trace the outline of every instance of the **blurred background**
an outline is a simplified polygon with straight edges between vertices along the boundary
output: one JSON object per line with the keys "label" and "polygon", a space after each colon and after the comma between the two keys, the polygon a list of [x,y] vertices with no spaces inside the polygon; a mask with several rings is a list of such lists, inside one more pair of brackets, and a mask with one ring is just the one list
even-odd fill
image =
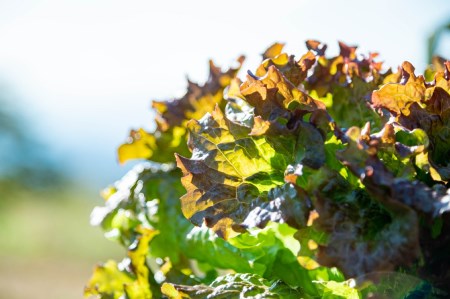
{"label": "blurred background", "polygon": [[152,99],[169,99],[183,95],[186,87],[186,75],[193,81],[202,82],[207,78],[209,58],[224,67],[230,66],[241,53],[248,57],[242,71],[254,70],[260,61],[260,54],[274,42],[285,42],[287,52],[299,57],[306,52],[305,39],[316,39],[328,44],[328,54],[338,53],[337,40],[353,45],[359,45],[360,53],[378,52],[386,68],[395,68],[405,60],[411,61],[419,73],[425,69],[432,53],[450,58],[450,0],[368,1],[355,0],[337,1],[289,0],[267,1],[175,1],[57,0],[0,0],[0,298],[81,298],[84,286],[95,263],[111,258],[120,259],[125,253],[118,246],[104,239],[100,230],[89,226],[89,214],[94,206],[103,204],[98,192],[124,175],[131,165],[119,166],[115,150],[126,138],[130,129],[142,127],[148,130],[153,129],[153,116],[150,105]]}

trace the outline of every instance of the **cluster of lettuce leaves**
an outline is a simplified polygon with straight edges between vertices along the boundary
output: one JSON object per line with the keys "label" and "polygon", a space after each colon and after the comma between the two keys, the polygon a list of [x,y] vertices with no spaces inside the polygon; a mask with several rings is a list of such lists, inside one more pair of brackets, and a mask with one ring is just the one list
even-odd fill
{"label": "cluster of lettuce leaves", "polygon": [[276,43],[263,53],[263,63],[242,82],[237,76],[244,57],[238,59],[238,67],[225,71],[210,62],[210,76],[203,85],[189,82],[187,92],[183,97],[169,101],[154,101],[156,128],[152,133],[141,129],[132,131],[128,141],[118,149],[120,163],[136,159],[144,161],[104,192],[105,205],[93,210],[91,222],[102,227],[107,238],[120,242],[127,250],[127,255],[121,262],[109,261],[96,267],[84,294],[104,298],[410,298],[422,293],[435,299],[450,294],[450,63],[438,58],[422,75],[417,76],[412,65],[405,61],[397,72],[383,70],[374,53],[362,57],[355,48],[339,43],[340,53],[335,57],[325,57],[326,45],[310,40],[305,43],[309,51],[298,59],[283,52],[283,44]]}

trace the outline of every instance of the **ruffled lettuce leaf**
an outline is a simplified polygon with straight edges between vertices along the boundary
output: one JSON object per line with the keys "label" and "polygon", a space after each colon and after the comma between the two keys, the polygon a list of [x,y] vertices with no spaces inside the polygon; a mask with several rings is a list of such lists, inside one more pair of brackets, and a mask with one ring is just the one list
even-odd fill
{"label": "ruffled lettuce leaf", "polygon": [[194,227],[187,235],[185,241],[185,252],[188,257],[195,260],[200,263],[207,264],[215,268],[227,270],[233,270],[242,273],[257,273],[263,275],[265,266],[253,263],[245,256],[240,249],[232,245],[228,242],[219,237],[211,230],[205,226],[202,227]]}
{"label": "ruffled lettuce leaf", "polygon": [[284,184],[284,172],[289,163],[302,162],[316,168],[325,161],[322,135],[310,124],[299,121],[293,130],[284,129],[287,135],[281,136],[276,134],[276,129],[263,136],[252,136],[249,128],[232,122],[216,107],[212,114],[208,114],[198,122],[194,120],[188,123],[190,132],[189,145],[192,151],[192,159],[177,156],[177,163],[183,174],[182,182],[188,193],[181,198],[183,214],[195,225],[200,226],[204,223],[225,239],[235,231],[242,231],[242,227],[264,226],[269,220],[289,223],[297,227],[304,225],[309,208],[308,198],[301,188]]}
{"label": "ruffled lettuce leaf", "polygon": [[245,233],[241,234],[226,241],[219,237],[211,230],[205,227],[194,228],[188,236],[186,249],[188,256],[203,264],[207,264],[220,269],[233,270],[238,273],[253,273],[269,280],[281,280],[293,287],[301,287],[305,294],[312,296],[318,296],[323,293],[323,287],[313,282],[317,280],[328,281],[344,281],[343,275],[336,269],[329,269],[318,265],[313,268],[307,268],[299,257],[300,245],[295,237],[296,229],[290,227],[286,224],[280,224],[271,222],[263,229],[252,229]]}
{"label": "ruffled lettuce leaf", "polygon": [[300,246],[294,236],[296,229],[292,228],[285,224],[270,223],[265,229],[252,229],[247,233],[239,235],[229,240],[230,244],[240,249],[242,255],[254,265],[256,269],[262,270],[262,272],[252,272],[259,274],[265,278],[272,280],[281,280],[293,287],[301,287],[306,294],[313,296],[319,296],[321,290],[313,281],[320,278],[341,280],[339,276],[322,267],[318,267],[314,269],[308,269],[304,267],[298,257]]}
{"label": "ruffled lettuce leaf", "polygon": [[[324,265],[335,266],[342,270],[347,277],[356,277],[371,272],[390,271],[401,265],[410,266],[419,256],[420,249],[419,240],[419,218],[417,212],[425,214],[431,217],[436,217],[446,211],[448,206],[448,200],[447,196],[431,189],[423,183],[410,181],[401,177],[395,177],[393,173],[389,171],[377,156],[377,144],[373,142],[365,143],[364,138],[356,127],[347,132],[348,145],[344,150],[337,153],[338,157],[354,174],[360,178],[363,188],[356,188],[348,185],[345,189],[346,180],[337,181],[332,193],[320,192],[315,207],[319,215],[317,225],[320,229],[329,233],[328,245],[319,248],[319,262]],[[342,190],[340,195],[336,190]]]}
{"label": "ruffled lettuce leaf", "polygon": [[357,126],[361,127],[368,121],[373,128],[380,128],[383,121],[370,106],[370,95],[373,90],[377,88],[390,73],[381,73],[382,63],[375,60],[378,55],[377,53],[371,53],[367,56],[363,56],[357,53],[357,47],[349,46],[339,41],[340,52],[338,56],[327,58],[325,54],[327,46],[317,41],[307,41],[307,46],[309,50],[315,53],[317,62],[312,69],[312,73],[307,77],[304,83],[305,88],[314,98],[322,101],[327,104],[328,111],[332,118],[338,123],[341,128],[348,128],[352,126]]}
{"label": "ruffled lettuce leaf", "polygon": [[169,256],[172,262],[177,263],[183,253],[181,246],[187,233],[191,228],[191,224],[182,216],[180,207],[179,198],[184,191],[179,180],[180,175],[179,171],[168,165],[148,164],[140,164],[133,169],[121,180],[107,190],[105,206],[95,208],[91,216],[91,224],[101,226],[108,238],[117,240],[127,247],[133,242],[137,233],[136,228],[141,227],[155,229],[161,232],[154,239],[150,248],[150,254],[155,257],[164,258]]}
{"label": "ruffled lettuce leaf", "polygon": [[218,278],[208,286],[204,285],[190,286],[171,284],[163,284],[162,289],[163,294],[172,299],[179,299],[184,298],[197,299],[206,298],[210,299],[227,298],[254,298],[269,299],[311,298],[303,294],[302,290],[291,288],[281,281],[277,281],[271,282],[266,280],[255,274],[231,274],[224,276]]}
{"label": "ruffled lettuce leaf", "polygon": [[277,56],[282,52],[284,45],[284,43],[275,43],[268,47],[262,55],[262,56],[264,60],[266,59],[273,58]]}
{"label": "ruffled lettuce leaf", "polygon": [[308,52],[304,55],[296,62],[294,55],[290,55],[282,52],[284,44],[273,44],[263,55],[264,60],[261,64],[256,71],[256,76],[261,77],[265,76],[268,71],[270,66],[274,66],[281,71],[288,81],[289,80],[296,87],[300,85],[305,79],[307,77],[308,71],[314,64],[316,60],[316,58],[313,52]]}
{"label": "ruffled lettuce leaf", "polygon": [[186,144],[186,130],[185,125],[188,120],[201,118],[205,113],[211,111],[216,105],[225,106],[223,95],[224,90],[236,76],[245,58],[241,56],[238,60],[238,68],[231,68],[224,72],[210,60],[210,71],[208,80],[202,85],[188,81],[188,88],[186,94],[181,98],[168,101],[153,101],[152,106],[156,113],[155,119],[157,124],[156,130],[150,133],[142,129],[131,131],[127,142],[120,146],[118,150],[119,163],[124,163],[129,160],[136,159],[144,159],[151,160],[155,162],[166,163],[174,161],[174,153],[187,154],[188,150]]}
{"label": "ruffled lettuce leaf", "polygon": [[354,281],[352,280],[340,282],[332,281],[326,281],[320,280],[315,282],[323,287],[323,295],[319,298],[326,299],[331,299],[335,298],[346,299],[358,299],[362,297],[354,285]]}
{"label": "ruffled lettuce leaf", "polygon": [[[204,223],[225,239],[236,232],[242,232],[242,228],[257,226],[262,228],[269,220],[289,223],[295,227],[299,227],[305,224],[310,205],[308,197],[299,186],[285,184],[284,174],[288,166],[301,164],[316,169],[325,163],[324,139],[331,128],[331,121],[324,112],[325,106],[294,86],[275,65],[271,65],[264,76],[260,78],[251,76],[238,88],[233,84],[226,95],[230,102],[224,115],[218,107],[198,121],[192,120],[187,125],[190,135],[188,144],[193,156],[189,159],[177,155],[177,165],[183,172],[182,182],[188,193],[181,198],[183,214],[198,227]],[[232,121],[244,115],[247,121]],[[304,115],[312,116],[309,122]]]}
{"label": "ruffled lettuce leaf", "polygon": [[[205,227],[191,229],[191,225],[182,217],[178,198],[183,192],[177,177],[177,171],[166,165],[157,166],[149,164],[135,167],[122,181],[118,182],[110,193],[104,207],[97,207],[92,215],[92,221],[101,225],[109,237],[117,239],[126,246],[131,246],[143,227],[158,229],[161,233],[154,237],[148,251],[150,256],[164,259],[169,258],[159,269],[164,281],[176,282],[187,281],[180,271],[187,273],[192,273],[189,264],[185,264],[188,258],[217,269],[231,269],[237,272],[256,273],[271,279],[277,279],[281,278],[292,285],[297,285],[303,280],[308,292],[313,294],[317,292],[308,275],[298,262],[295,254],[298,249],[295,239],[288,236],[296,231],[287,227],[276,229],[272,226],[266,230],[256,232],[251,235],[245,233],[234,239],[232,244],[218,237],[211,231]],[[294,196],[296,191],[294,185],[285,185],[276,196],[281,196],[273,202],[280,204],[284,200],[283,196]],[[268,222],[265,213],[274,216],[283,214],[274,206],[262,206],[262,210],[257,213]],[[291,215],[299,209],[285,209],[286,214]],[[291,251],[285,248],[292,247]],[[290,243],[286,243],[290,237]]]}
{"label": "ruffled lettuce leaf", "polygon": [[245,99],[255,110],[255,115],[260,116],[265,120],[273,120],[282,117],[288,119],[291,110],[298,109],[312,111],[319,109],[325,109],[325,106],[322,102],[314,100],[311,96],[299,89],[287,78],[284,73],[274,65],[269,66],[266,74],[261,78],[253,76],[249,74],[246,81],[240,87],[240,92]]}
{"label": "ruffled lettuce leaf", "polygon": [[[133,159],[148,159],[158,162],[173,162],[174,152],[180,172],[167,166],[145,167],[133,172],[119,184],[109,189],[105,207],[95,209],[92,220],[104,228],[108,238],[119,240],[126,248],[142,237],[141,228],[160,231],[146,250],[150,257],[156,258],[156,277],[159,284],[165,281],[162,291],[168,298],[227,298],[231,297],[292,298],[358,298],[362,296],[346,278],[378,279],[380,271],[409,271],[425,278],[445,289],[450,274],[448,257],[450,222],[450,192],[448,188],[450,107],[449,64],[437,61],[424,77],[415,75],[413,66],[405,62],[397,73],[381,73],[381,63],[375,61],[377,54],[359,55],[356,48],[340,43],[340,53],[337,57],[325,58],[326,45],[310,40],[307,44],[308,52],[298,59],[283,52],[283,44],[276,43],[263,53],[263,61],[254,74],[250,72],[243,84],[236,76],[238,68],[223,72],[211,62],[209,79],[203,86],[190,82],[186,95],[173,101],[154,101],[157,127],[151,134],[142,129],[131,132],[129,142],[118,149],[120,163]],[[150,292],[157,294],[151,272],[137,272],[130,256],[120,265],[110,262],[98,268],[88,288],[89,294],[137,298],[147,298],[137,277],[148,277]],[[288,293],[274,293],[273,280],[279,280]],[[234,271],[240,274],[217,277],[223,270]]]}
{"label": "ruffled lettuce leaf", "polygon": [[[303,251],[302,260],[316,258],[320,264],[340,267],[348,278],[374,271],[391,270],[400,265],[410,265],[418,256],[418,220],[414,210],[400,204],[400,208],[391,210],[392,202],[380,200],[379,194],[371,194],[353,163],[363,168],[371,165],[368,159],[378,152],[361,155],[347,139],[324,109],[324,105],[293,85],[276,64],[271,62],[262,78],[249,75],[238,91],[234,88],[229,94],[253,107],[253,122],[233,122],[217,108],[199,121],[191,121],[188,125],[190,133],[189,146],[192,152],[192,159],[177,156],[178,167],[184,172],[182,182],[188,193],[181,198],[183,214],[199,227],[204,223],[225,239],[237,232],[243,232],[242,228],[263,227],[269,221],[278,221],[309,232],[317,231],[326,234],[320,241],[316,257],[313,251]],[[377,142],[381,159],[402,175],[411,179],[415,172],[408,165],[408,159],[426,149],[426,138],[407,130],[398,129],[400,133],[397,142],[394,126],[388,123],[380,133],[371,135],[368,128],[364,134],[367,144]],[[343,60],[336,59],[334,67],[338,69],[349,59],[355,60],[354,48],[341,45],[341,57],[348,58]],[[346,74],[362,78],[369,78],[363,63],[353,62],[353,70]],[[307,217],[314,207],[320,216],[314,228],[306,228]],[[233,108],[229,115],[242,115],[242,104]],[[343,148],[347,149],[336,159],[336,151]],[[331,141],[336,138],[343,140],[346,146]],[[397,248],[396,254],[391,255],[390,248]],[[404,250],[411,250],[409,255],[400,254]],[[343,157],[348,151],[352,161]],[[366,221],[369,214],[373,221]],[[410,236],[397,238],[405,235],[411,231]],[[335,88],[331,83],[330,90]]]}
{"label": "ruffled lettuce leaf", "polygon": [[374,107],[380,109],[384,109],[392,114],[392,118],[411,131],[418,128],[426,132],[430,145],[426,153],[426,157],[418,163],[424,171],[430,174],[434,180],[447,182],[450,178],[450,82],[449,73],[450,65],[447,61],[445,65],[445,71],[436,72],[433,83],[426,83],[424,76],[416,76],[414,72],[414,68],[409,62],[404,62],[402,66],[402,77],[399,83],[386,84],[372,94],[372,102]]}
{"label": "ruffled lettuce leaf", "polygon": [[84,296],[92,295],[107,299],[108,298],[118,299],[123,297],[133,299],[152,299],[153,295],[157,297],[160,293],[153,278],[152,273],[147,264],[146,258],[148,253],[149,243],[159,233],[157,231],[140,227],[136,229],[139,233],[128,249],[128,257],[119,264],[111,260],[101,265],[96,266],[92,276],[85,288]]}
{"label": "ruffled lettuce leaf", "polygon": [[173,156],[174,152],[184,153],[188,152],[186,141],[186,129],[182,127],[171,127],[163,132],[157,131],[150,133],[141,128],[137,130],[131,130],[127,141],[118,148],[118,158],[120,163],[122,164],[130,160],[140,159],[141,160],[148,159],[156,162],[165,163],[173,162]]}

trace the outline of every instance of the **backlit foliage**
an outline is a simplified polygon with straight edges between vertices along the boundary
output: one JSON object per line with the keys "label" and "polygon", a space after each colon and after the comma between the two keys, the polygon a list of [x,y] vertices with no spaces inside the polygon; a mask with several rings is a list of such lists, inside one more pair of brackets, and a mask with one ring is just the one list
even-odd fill
{"label": "backlit foliage", "polygon": [[[182,98],[169,101],[154,101],[157,129],[151,133],[140,129],[131,132],[129,140],[119,148],[120,163],[133,159],[147,160],[105,191],[105,205],[94,210],[91,223],[102,226],[107,238],[120,242],[128,251],[127,257],[119,264],[113,261],[97,266],[85,294],[108,298],[364,298],[377,294],[406,296],[410,292],[425,292],[430,296],[446,296],[450,285],[450,190],[450,63],[439,60],[426,71],[427,78],[416,74],[413,66],[407,61],[395,72],[384,70],[375,53],[363,56],[355,48],[339,42],[340,54],[334,57],[326,56],[326,45],[311,40],[306,42],[308,51],[298,58],[283,52],[283,44],[275,44],[265,51],[261,65],[242,81],[237,75],[240,67],[223,71],[210,61],[210,76],[204,84],[188,83],[188,91]],[[386,273],[411,276],[417,282],[400,291],[394,286],[386,288]]]}

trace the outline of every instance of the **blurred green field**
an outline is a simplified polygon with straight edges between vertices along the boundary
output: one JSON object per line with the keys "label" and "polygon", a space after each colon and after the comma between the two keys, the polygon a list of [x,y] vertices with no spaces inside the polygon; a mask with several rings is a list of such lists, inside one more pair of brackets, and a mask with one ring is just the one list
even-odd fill
{"label": "blurred green field", "polygon": [[84,285],[89,278],[93,267],[97,262],[104,261],[111,258],[116,259],[121,259],[125,253],[118,245],[104,238],[99,228],[89,226],[89,216],[93,206],[102,204],[102,200],[96,192],[71,189],[63,192],[16,192],[7,195],[0,189],[0,298],[21,299],[29,298],[40,299],[82,298]]}

